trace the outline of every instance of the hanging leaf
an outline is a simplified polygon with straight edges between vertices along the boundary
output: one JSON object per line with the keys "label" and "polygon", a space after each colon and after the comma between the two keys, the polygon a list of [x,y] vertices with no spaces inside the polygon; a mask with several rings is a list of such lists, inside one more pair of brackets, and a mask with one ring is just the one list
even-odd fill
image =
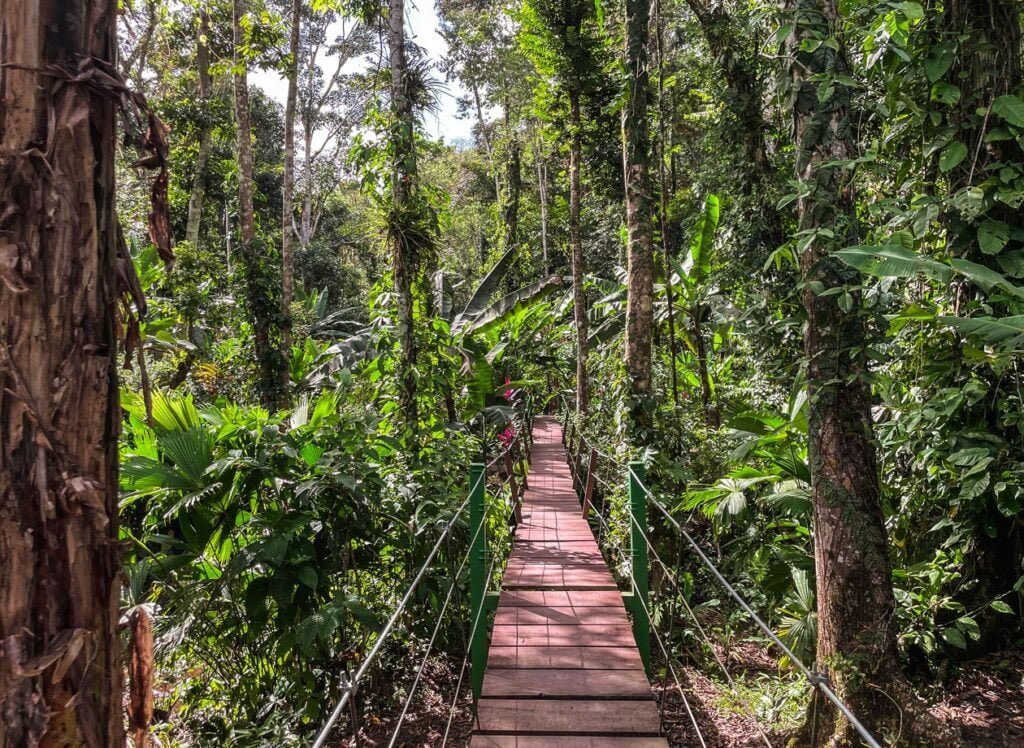
{"label": "hanging leaf", "polygon": [[951,274],[949,267],[942,263],[924,257],[900,245],[891,244],[880,246],[857,245],[834,252],[842,261],[868,275],[878,277],[914,278],[921,274],[947,282]]}
{"label": "hanging leaf", "polygon": [[939,165],[941,171],[946,172],[950,171],[958,165],[966,158],[968,151],[966,145],[958,141],[949,143],[941,152]]}
{"label": "hanging leaf", "polygon": [[985,253],[991,255],[997,254],[1005,247],[1009,240],[1010,236],[1010,227],[1005,222],[993,220],[986,220],[978,227],[978,239],[981,250]]}
{"label": "hanging leaf", "polygon": [[1017,127],[1024,128],[1024,100],[1014,95],[1004,95],[997,98],[993,104],[993,111],[1009,123]]}

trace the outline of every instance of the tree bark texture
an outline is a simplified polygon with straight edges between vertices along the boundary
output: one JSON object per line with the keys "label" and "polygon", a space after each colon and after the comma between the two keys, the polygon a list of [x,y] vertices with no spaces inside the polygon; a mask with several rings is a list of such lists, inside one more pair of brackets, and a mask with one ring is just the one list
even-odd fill
{"label": "tree bark texture", "polygon": [[248,311],[253,330],[253,339],[258,371],[258,387],[263,404],[272,408],[280,404],[282,363],[279,349],[274,343],[276,320],[280,314],[270,268],[269,257],[265,256],[265,247],[257,240],[253,198],[254,185],[253,170],[252,136],[246,61],[241,53],[244,42],[242,19],[246,13],[245,0],[233,0],[234,93],[237,134],[238,187],[238,207],[240,250],[244,267]]}
{"label": "tree bark texture", "polygon": [[657,49],[658,89],[658,147],[657,151],[659,171],[659,223],[666,294],[670,363],[670,380],[674,407],[679,406],[678,374],[677,370],[678,350],[675,320],[675,295],[672,281],[673,271],[671,263],[672,251],[668,215],[668,200],[669,186],[666,165],[666,152],[668,148],[668,129],[666,125],[667,114],[665,104],[666,97],[664,83],[665,73],[664,26],[662,14],[662,0],[657,0],[655,37]]}
{"label": "tree bark texture", "polygon": [[118,438],[120,423],[117,382],[119,270],[120,242],[115,212],[116,110],[119,92],[89,78],[94,73],[116,79],[115,1],[103,0],[52,3],[35,0],[4,0],[0,5],[0,60],[16,66],[0,68],[0,454],[0,745],[6,748],[42,746],[104,748],[123,745],[122,662],[119,653]]}
{"label": "tree bark texture", "polygon": [[[809,458],[811,471],[818,620],[818,667],[827,667],[838,695],[873,733],[880,734],[891,722],[895,709],[889,697],[897,669],[892,580],[884,525],[867,379],[866,336],[858,292],[849,289],[849,311],[842,311],[839,301],[843,294],[824,296],[822,290],[859,286],[858,275],[831,254],[837,248],[856,243],[858,231],[851,171],[829,164],[855,158],[848,89],[839,82],[819,101],[820,76],[847,74],[846,54],[822,44],[812,53],[798,51],[802,39],[833,37],[838,27],[838,11],[832,0],[787,0],[786,8],[795,26],[790,38],[792,95],[797,177],[810,191],[798,201],[800,264],[803,284],[802,298],[807,317],[805,335],[809,404]],[[857,741],[848,722],[828,710],[825,744],[852,745]],[[825,230],[835,233],[830,239],[818,232]]]}
{"label": "tree bark texture", "polygon": [[651,357],[653,314],[653,237],[649,171],[650,143],[648,120],[649,95],[648,46],[650,15],[650,0],[625,0],[625,55],[627,75],[627,98],[623,113],[622,124],[626,218],[628,237],[628,283],[625,337],[625,363],[630,385],[630,401],[628,405],[634,427],[643,428],[650,423],[649,402],[651,391]]}
{"label": "tree bark texture", "polygon": [[568,225],[569,235],[571,270],[573,282],[573,298],[574,318],[577,340],[576,391],[576,409],[579,414],[587,411],[588,403],[587,359],[588,349],[588,330],[584,284],[585,280],[580,217],[581,195],[581,171],[582,149],[580,94],[579,89],[573,88],[569,90],[570,110],[570,155],[569,176],[570,180]]}
{"label": "tree bark texture", "polygon": [[[291,8],[292,22],[290,33],[290,58],[287,72],[288,80],[285,114],[285,138],[282,199],[282,287],[281,310],[283,319],[281,341],[282,356],[287,363],[290,356],[291,336],[291,306],[294,294],[294,245],[296,233],[294,203],[295,181],[295,139],[298,78],[298,57],[300,53],[300,34],[302,10],[302,0],[293,0]],[[283,375],[282,390],[287,393],[289,382],[289,369],[286,365],[282,370]]]}
{"label": "tree bark texture", "polygon": [[200,13],[200,24],[198,32],[196,60],[202,116],[199,144],[195,165],[192,188],[188,205],[185,239],[194,249],[198,249],[206,187],[207,170],[212,148],[212,126],[210,118],[209,104],[212,84],[209,67],[209,53],[208,40],[210,35],[209,14],[203,9]]}
{"label": "tree bark texture", "polygon": [[389,0],[388,33],[392,87],[393,143],[394,157],[392,181],[392,212],[390,229],[393,259],[393,271],[398,307],[397,319],[400,348],[398,373],[400,405],[408,425],[414,427],[418,418],[416,397],[417,385],[415,372],[416,348],[413,312],[413,287],[417,265],[416,250],[402,224],[409,218],[413,179],[416,173],[413,104],[408,91],[408,76],[404,32],[404,0]]}

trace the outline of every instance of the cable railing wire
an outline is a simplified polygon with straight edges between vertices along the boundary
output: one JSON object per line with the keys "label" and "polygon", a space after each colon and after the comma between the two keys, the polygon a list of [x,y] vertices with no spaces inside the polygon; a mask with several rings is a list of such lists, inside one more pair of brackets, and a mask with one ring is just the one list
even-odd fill
{"label": "cable railing wire", "polygon": [[630,466],[628,470],[632,477],[647,496],[662,512],[671,523],[676,528],[716,579],[752,620],[790,660],[803,674],[811,685],[819,690],[843,715],[871,748],[881,748],[879,743],[852,712],[833,691],[822,674],[816,673],[806,666],[775,632],[771,629],[707,556],[703,549],[683,526],[669,514],[649,488]]}
{"label": "cable railing wire", "polygon": [[400,715],[388,745],[391,748],[395,745],[429,657],[432,651],[451,600],[458,585],[458,581],[464,568],[470,557],[475,541],[486,525],[482,522],[474,534],[456,572],[454,574],[445,599],[438,613],[435,625],[413,682],[409,690]]}
{"label": "cable railing wire", "polygon": [[[761,738],[768,748],[773,748],[772,744],[754,712],[748,708],[738,692],[735,682],[724,663],[720,658],[711,641],[704,631],[694,612],[686,600],[678,581],[658,554],[645,528],[641,526],[632,513],[629,513],[631,523],[638,528],[649,550],[677,591],[681,600],[700,631],[712,654],[734,693],[739,699],[743,709],[751,719]],[[654,620],[638,594],[637,599],[644,608],[648,615],[648,620]],[[657,638],[657,631],[656,626],[653,630]]]}
{"label": "cable railing wire", "polygon": [[469,496],[473,494],[479,484],[486,479],[486,471],[483,471],[469,491],[467,497],[458,508],[447,524],[392,615],[378,636],[372,648],[352,678],[347,681],[342,696],[313,743],[313,748],[322,748],[343,710],[359,686],[360,682],[379,653],[398,621],[437,554],[440,548],[469,504]]}

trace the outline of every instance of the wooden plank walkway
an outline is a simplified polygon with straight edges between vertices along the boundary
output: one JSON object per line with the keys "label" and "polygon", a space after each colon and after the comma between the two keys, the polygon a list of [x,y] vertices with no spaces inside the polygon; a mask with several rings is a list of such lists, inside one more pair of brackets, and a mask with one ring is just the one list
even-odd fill
{"label": "wooden plank walkway", "polygon": [[537,748],[555,746],[570,748],[667,748],[668,742],[661,736],[658,710],[637,649],[619,590],[604,561],[575,494],[561,439],[561,427],[555,419],[541,416],[535,423],[529,484],[496,611],[472,748]]}

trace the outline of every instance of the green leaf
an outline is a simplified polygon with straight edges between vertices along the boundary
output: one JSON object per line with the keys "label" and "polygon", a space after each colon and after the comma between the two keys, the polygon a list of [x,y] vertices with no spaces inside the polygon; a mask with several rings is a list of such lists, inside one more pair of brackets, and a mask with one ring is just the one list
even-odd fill
{"label": "green leaf", "polygon": [[1009,123],[1017,127],[1024,128],[1024,100],[1014,95],[1005,95],[997,98],[993,104],[993,111]]}
{"label": "green leaf", "polygon": [[924,257],[900,245],[889,244],[880,246],[858,245],[839,250],[834,254],[845,263],[860,270],[864,274],[877,277],[890,277],[913,278],[921,274],[947,282],[951,274],[949,267],[942,263]]}
{"label": "green leaf", "polygon": [[1000,613],[1009,614],[1013,614],[1012,608],[1005,602],[1001,600],[995,600],[990,603],[990,607],[994,610]]}
{"label": "green leaf", "polygon": [[961,649],[966,649],[967,645],[966,641],[962,633],[956,627],[949,627],[943,631],[942,636],[949,644]]}
{"label": "green leaf", "polygon": [[942,322],[958,330],[966,335],[981,339],[985,343],[996,345],[1008,350],[1018,349],[1024,341],[1024,315],[1000,318],[986,317],[974,317],[968,318],[960,317],[942,316],[937,318]]}
{"label": "green leaf", "polygon": [[702,213],[697,223],[691,242],[687,270],[689,275],[699,282],[711,273],[711,256],[719,220],[720,204],[718,196],[710,193],[705,200]]}
{"label": "green leaf", "polygon": [[998,254],[1006,245],[1010,237],[1010,226],[1004,222],[989,219],[983,222],[978,229],[978,239],[981,250],[985,253],[991,255]]}
{"label": "green leaf", "polygon": [[318,581],[318,576],[316,572],[312,567],[305,566],[298,569],[298,575],[300,582],[312,589],[316,588]]}
{"label": "green leaf", "polygon": [[998,287],[1018,298],[1024,298],[1024,289],[1018,287],[1011,283],[1001,274],[983,265],[962,259],[953,259],[949,262],[953,268],[976,284],[987,293],[991,293],[994,288]]}
{"label": "green leaf", "polygon": [[936,101],[947,106],[951,106],[959,102],[961,95],[961,91],[957,86],[943,82],[937,82],[932,85],[930,97],[932,101]]}
{"label": "green leaf", "polygon": [[949,69],[954,61],[956,50],[956,46],[955,42],[945,41],[934,46],[929,55],[924,62],[924,68],[927,79],[930,83],[934,83],[943,77]]}
{"label": "green leaf", "polygon": [[966,145],[957,141],[948,144],[942,151],[940,155],[940,170],[947,173],[958,165],[966,158],[968,151]]}

